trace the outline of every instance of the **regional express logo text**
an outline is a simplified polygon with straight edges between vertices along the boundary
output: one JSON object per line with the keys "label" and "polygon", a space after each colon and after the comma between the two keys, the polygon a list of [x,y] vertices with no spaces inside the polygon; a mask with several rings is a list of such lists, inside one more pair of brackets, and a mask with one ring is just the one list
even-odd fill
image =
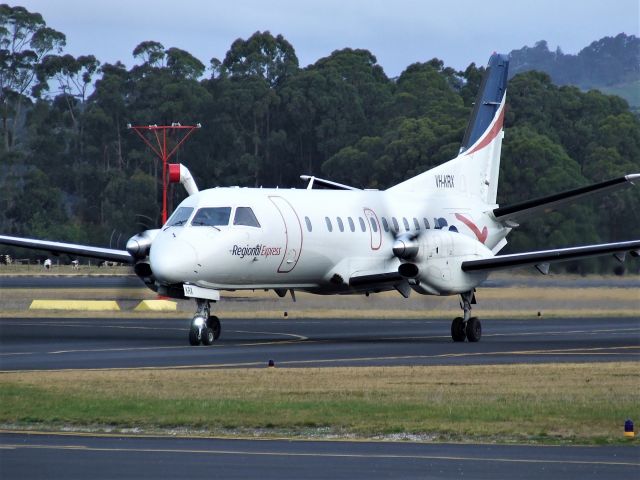
{"label": "regional express logo text", "polygon": [[252,257],[256,257],[261,256],[267,258],[270,256],[277,256],[281,254],[281,247],[271,247],[259,244],[253,247],[249,246],[242,246],[234,245],[231,251],[232,256],[237,256],[242,259],[246,256]]}

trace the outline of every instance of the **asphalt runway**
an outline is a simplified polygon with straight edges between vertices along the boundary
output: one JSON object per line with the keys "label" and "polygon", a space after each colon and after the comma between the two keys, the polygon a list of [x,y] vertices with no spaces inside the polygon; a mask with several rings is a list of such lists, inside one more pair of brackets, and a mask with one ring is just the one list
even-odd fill
{"label": "asphalt runway", "polygon": [[450,337],[450,320],[408,320],[399,318],[387,320],[347,319],[222,319],[222,337],[211,347],[190,347],[187,341],[189,319],[177,317],[173,319],[151,319],[129,318],[120,319],[10,318],[0,319],[0,371],[30,370],[140,368],[238,368],[264,367],[270,359],[282,367],[304,367],[422,365],[453,365],[519,363],[619,361],[638,361],[640,354],[640,318],[587,318],[483,319],[483,337],[479,343],[454,343]]}
{"label": "asphalt runway", "polygon": [[606,446],[598,447],[437,444],[383,442],[310,441],[148,437],[0,433],[0,464],[3,478],[40,479],[212,478],[309,479],[313,478],[352,479],[411,479],[415,478],[446,479],[462,478],[489,479],[497,478],[561,480],[615,478],[638,478],[640,474],[640,448],[625,446]]}

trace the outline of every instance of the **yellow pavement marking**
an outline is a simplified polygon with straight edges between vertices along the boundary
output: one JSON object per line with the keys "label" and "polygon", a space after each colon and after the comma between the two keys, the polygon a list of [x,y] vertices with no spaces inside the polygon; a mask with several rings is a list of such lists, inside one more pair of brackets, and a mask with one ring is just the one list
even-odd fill
{"label": "yellow pavement marking", "polygon": [[331,453],[271,451],[234,450],[220,449],[182,449],[160,448],[141,448],[91,447],[84,445],[8,444],[0,444],[2,448],[22,449],[75,450],[105,452],[167,453],[186,454],[229,455],[281,457],[343,458],[384,459],[398,459],[456,461],[479,461],[493,463],[549,464],[594,465],[639,467],[640,462],[626,462],[583,460],[570,460],[562,459],[558,460],[544,459],[508,458],[478,456],[463,456],[404,454]]}
{"label": "yellow pavement marking", "polygon": [[134,311],[177,311],[177,302],[173,301],[165,300],[159,300],[142,300],[134,309]]}
{"label": "yellow pavement marking", "polygon": [[31,310],[74,310],[107,311],[119,311],[120,309],[116,301],[110,300],[33,300],[29,308]]}

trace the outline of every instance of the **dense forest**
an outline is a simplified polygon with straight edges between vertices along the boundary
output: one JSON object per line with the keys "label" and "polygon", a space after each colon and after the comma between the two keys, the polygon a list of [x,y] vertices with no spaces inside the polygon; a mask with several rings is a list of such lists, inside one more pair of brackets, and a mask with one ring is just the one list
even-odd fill
{"label": "dense forest", "polygon": [[[40,15],[19,7],[0,5],[0,166],[0,232],[78,242],[121,247],[132,233],[158,226],[160,207],[159,163],[127,124],[203,124],[178,153],[177,160],[188,165],[200,187],[223,185],[301,187],[300,174],[314,174],[357,186],[383,189],[456,156],[484,68],[471,64],[463,71],[455,71],[437,59],[409,65],[398,78],[389,79],[370,51],[343,48],[301,69],[293,46],[282,36],[263,31],[233,42],[223,59],[212,58],[207,66],[187,52],[149,40],[134,47],[135,66],[103,63],[91,55],[75,57],[64,53],[65,35],[48,27]],[[548,74],[530,71],[510,79],[498,201],[503,205],[640,171],[640,121],[622,98],[571,86],[556,86]],[[640,192],[637,188],[587,201],[526,223],[510,237],[508,252],[640,237]],[[568,266],[572,270],[611,269],[611,263],[596,260]],[[174,206],[185,195],[180,187],[171,193]]]}

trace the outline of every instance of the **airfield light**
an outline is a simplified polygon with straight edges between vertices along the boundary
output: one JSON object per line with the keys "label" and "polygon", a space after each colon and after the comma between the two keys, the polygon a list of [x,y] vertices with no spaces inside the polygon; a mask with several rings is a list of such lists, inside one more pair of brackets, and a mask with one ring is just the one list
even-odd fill
{"label": "airfield light", "polygon": [[635,437],[634,424],[632,420],[628,418],[625,422],[624,427],[624,436],[630,438],[631,438]]}

